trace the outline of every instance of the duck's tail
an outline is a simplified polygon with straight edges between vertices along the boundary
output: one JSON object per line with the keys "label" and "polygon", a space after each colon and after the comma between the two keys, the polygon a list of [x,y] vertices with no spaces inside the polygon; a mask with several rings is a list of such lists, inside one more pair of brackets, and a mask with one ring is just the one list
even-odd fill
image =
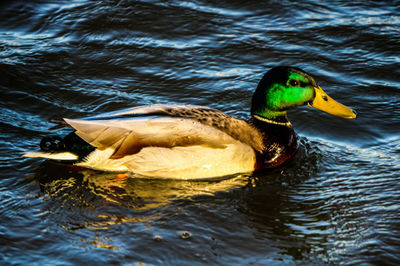
{"label": "duck's tail", "polygon": [[77,155],[70,152],[58,152],[54,153],[46,152],[38,151],[40,152],[26,152],[22,155],[25,157],[36,158],[44,158],[53,160],[64,161],[76,161],[80,158]]}
{"label": "duck's tail", "polygon": [[62,138],[58,136],[53,136],[45,137],[41,140],[40,145],[41,151],[35,152],[27,152],[22,156],[26,157],[37,158],[37,157],[49,159],[53,160],[66,161],[74,161],[81,160],[94,150],[95,148],[81,139],[73,132]]}

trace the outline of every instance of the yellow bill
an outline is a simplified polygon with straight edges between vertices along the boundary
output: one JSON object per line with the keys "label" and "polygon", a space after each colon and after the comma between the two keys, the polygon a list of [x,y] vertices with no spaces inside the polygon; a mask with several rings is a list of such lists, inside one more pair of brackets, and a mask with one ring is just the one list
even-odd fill
{"label": "yellow bill", "polygon": [[356,115],[354,111],[348,107],[339,103],[334,100],[329,96],[318,86],[319,87],[315,87],[315,99],[307,104],[308,106],[316,108],[323,111],[336,116],[348,119],[352,119],[356,118]]}

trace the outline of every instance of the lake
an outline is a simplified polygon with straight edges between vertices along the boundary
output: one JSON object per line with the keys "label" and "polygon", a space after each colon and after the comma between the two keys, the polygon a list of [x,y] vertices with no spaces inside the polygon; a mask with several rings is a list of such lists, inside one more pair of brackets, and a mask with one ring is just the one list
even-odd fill
{"label": "lake", "polygon": [[[0,263],[6,265],[100,265],[252,265],[301,264],[400,265],[400,1],[394,1],[261,1],[177,1],[143,1],[41,0],[37,1],[1,1],[0,13]],[[248,120],[252,94],[264,72],[277,65],[297,66],[312,74],[323,89],[333,98],[357,111],[357,120],[344,120],[304,106],[290,110],[289,117],[299,137],[300,150],[288,164],[273,170],[238,175],[225,179],[202,181],[162,180],[131,175],[127,179],[115,174],[75,168],[60,163],[21,157],[24,151],[38,150],[41,137],[53,134],[66,134],[68,129],[49,133],[49,119],[78,118],[135,106],[159,103],[203,105],[218,109],[241,119]]]}

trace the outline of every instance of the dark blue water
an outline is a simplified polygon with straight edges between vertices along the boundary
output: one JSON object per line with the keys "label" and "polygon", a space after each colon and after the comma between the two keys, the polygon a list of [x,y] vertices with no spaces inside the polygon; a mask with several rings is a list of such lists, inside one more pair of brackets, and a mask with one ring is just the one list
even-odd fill
{"label": "dark blue water", "polygon": [[[313,0],[296,3],[287,1],[91,1],[3,1],[0,6],[0,264],[127,264],[143,263],[147,265],[238,264],[242,265],[299,264],[377,264],[398,265],[400,261],[400,89],[400,1],[333,1],[329,3]],[[291,110],[289,117],[300,137],[301,150],[289,164],[273,171],[238,176],[226,180],[199,182],[145,179],[134,176],[127,178],[88,170],[78,171],[65,165],[20,157],[25,150],[37,150],[41,137],[48,134],[48,119],[64,117],[76,118],[134,106],[158,103],[198,104],[220,109],[236,117],[248,119],[251,95],[263,73],[275,65],[295,65],[313,74],[323,89],[335,99],[355,109],[358,114],[357,120],[343,120],[306,107]]]}

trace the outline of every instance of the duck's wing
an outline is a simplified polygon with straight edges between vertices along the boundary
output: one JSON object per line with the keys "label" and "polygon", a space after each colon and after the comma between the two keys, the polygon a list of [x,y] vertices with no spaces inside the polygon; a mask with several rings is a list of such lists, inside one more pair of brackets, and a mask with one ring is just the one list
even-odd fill
{"label": "duck's wing", "polygon": [[76,134],[88,143],[101,150],[113,147],[114,151],[112,158],[121,158],[127,155],[135,154],[145,147],[169,147],[199,145],[204,145],[217,148],[238,141],[248,145],[254,149],[260,151],[263,149],[262,136],[260,132],[244,121],[232,117],[217,110],[205,107],[193,106],[181,106],[155,105],[153,106],[137,107],[86,118],[82,119],[63,119],[67,124],[76,130]]}
{"label": "duck's wing", "polygon": [[108,113],[86,118],[86,120],[111,119],[124,119],[143,117],[160,117],[181,118],[185,118],[193,120],[205,125],[213,127],[222,131],[236,139],[250,146],[258,151],[264,150],[263,137],[259,130],[258,130],[243,120],[232,117],[218,110],[209,107],[190,105],[167,105],[157,104],[150,106],[141,106]]}

